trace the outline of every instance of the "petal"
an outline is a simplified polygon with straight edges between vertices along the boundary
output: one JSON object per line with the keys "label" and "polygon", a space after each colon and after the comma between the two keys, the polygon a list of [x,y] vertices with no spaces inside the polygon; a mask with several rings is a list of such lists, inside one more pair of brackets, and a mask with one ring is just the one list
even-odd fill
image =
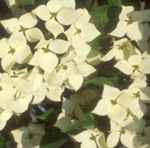
{"label": "petal", "polygon": [[39,66],[41,68],[46,72],[52,72],[54,70],[58,63],[58,59],[56,55],[50,52],[45,52],[41,50],[40,50],[36,52],[33,57],[29,63],[30,64],[35,66]]}
{"label": "petal", "polygon": [[60,34],[64,32],[64,30],[63,26],[58,23],[58,22],[53,19],[49,20],[45,23],[45,25],[46,29],[51,33],[53,34],[55,38]]}
{"label": "petal", "polygon": [[127,35],[131,40],[138,41],[142,40],[143,36],[140,29],[139,22],[135,22],[133,23],[128,25],[127,30],[126,28],[126,33]]}
{"label": "petal", "polygon": [[120,136],[120,132],[113,132],[109,134],[107,138],[107,143],[108,147],[114,148],[113,147],[117,146],[118,142],[119,144]]}
{"label": "petal", "polygon": [[111,120],[115,122],[120,124],[126,119],[128,112],[125,108],[117,104],[112,106],[108,115]]}
{"label": "petal", "polygon": [[34,14],[38,16],[41,20],[46,21],[50,19],[51,17],[51,15],[48,9],[45,5],[41,5],[39,6],[32,11],[33,13]]}
{"label": "petal", "polygon": [[56,40],[51,41],[48,47],[49,50],[57,54],[62,54],[66,52],[68,51],[66,50],[68,50],[70,46],[70,42],[60,39],[56,39]]}
{"label": "petal", "polygon": [[2,111],[0,114],[0,130],[4,130],[3,129],[6,125],[8,120],[10,119],[13,114],[13,113],[5,110],[6,111]]}
{"label": "petal", "polygon": [[82,143],[81,144],[81,148],[97,148],[97,145],[95,141],[93,140],[87,140]]}
{"label": "petal", "polygon": [[7,55],[3,58],[1,62],[1,67],[2,65],[3,70],[8,71],[14,66],[15,62],[15,60],[13,56],[9,54]]}
{"label": "petal", "polygon": [[41,30],[36,27],[29,29],[26,31],[25,32],[26,37],[29,42],[34,43],[39,41],[44,38],[44,36]]}
{"label": "petal", "polygon": [[82,40],[82,38],[77,35],[75,35],[72,39],[72,46],[74,47],[75,51],[79,57],[84,58],[86,58],[89,54],[91,50],[91,48],[87,43]]}
{"label": "petal", "polygon": [[101,99],[98,103],[95,108],[92,112],[93,113],[101,116],[105,116],[109,114],[107,113],[109,113],[112,106],[111,102],[109,100],[105,99]]}
{"label": "petal", "polygon": [[11,48],[15,49],[19,47],[25,46],[27,41],[26,40],[26,39],[23,33],[21,32],[16,32],[12,34],[8,40],[9,47],[10,45],[11,47]]}
{"label": "petal", "polygon": [[142,88],[140,92],[140,99],[145,103],[150,103],[150,87],[144,87],[146,88]]}
{"label": "petal", "polygon": [[22,15],[19,19],[19,21],[22,26],[22,27],[26,28],[30,28],[36,26],[38,22],[37,18],[33,15],[30,13],[26,13]]}
{"label": "petal", "polygon": [[6,54],[7,56],[7,54],[10,50],[9,46],[7,42],[7,39],[4,38],[0,40],[0,58],[3,58]]}
{"label": "petal", "polygon": [[50,0],[47,4],[47,6],[50,12],[55,13],[59,11],[60,9],[64,7],[69,8],[75,9],[75,0]]}
{"label": "petal", "polygon": [[114,67],[121,71],[122,72],[127,75],[131,75],[133,71],[133,67],[126,61],[124,60],[120,60],[122,61],[118,61],[115,65]]}
{"label": "petal", "polygon": [[82,31],[81,32],[80,34],[82,39],[86,42],[90,42],[94,40],[94,39],[100,35],[100,34],[99,30],[95,27],[95,25],[91,23],[87,23],[87,24],[80,26],[82,27],[78,26],[76,27],[78,28]]}
{"label": "petal", "polygon": [[79,63],[81,64],[77,65],[77,69],[79,70],[80,74],[82,74],[82,76],[86,77],[90,75],[96,71],[96,69],[92,66],[86,63]]}
{"label": "petal", "polygon": [[145,74],[150,74],[150,58],[146,58],[142,60],[140,68],[140,71],[144,73]]}
{"label": "petal", "polygon": [[118,51],[111,49],[113,50],[111,50],[105,55],[100,59],[105,62],[112,60],[115,56],[116,53],[114,53]]}
{"label": "petal", "polygon": [[102,98],[110,100],[116,100],[116,99],[120,94],[121,93],[119,89],[105,84],[104,87],[103,91]]}
{"label": "petal", "polygon": [[57,86],[53,85],[49,85],[48,87],[49,91],[47,93],[48,100],[49,99],[52,101],[56,102],[60,102],[61,100],[62,93],[64,92],[64,88],[61,87],[56,85]]}
{"label": "petal", "polygon": [[26,62],[27,62],[28,58],[32,55],[32,53],[29,46],[25,45],[27,46],[23,46],[17,49],[13,56],[14,56],[14,58],[16,62],[17,63],[22,64]]}
{"label": "petal", "polygon": [[4,28],[8,33],[12,33],[17,32],[21,30],[21,27],[19,23],[18,19],[14,18],[10,18],[12,19],[2,20],[1,23]]}
{"label": "petal", "polygon": [[120,37],[118,38],[125,36],[125,35],[127,28],[127,22],[123,21],[119,21],[116,27],[110,34],[111,35],[116,37]]}
{"label": "petal", "polygon": [[82,85],[84,80],[82,75],[78,74],[74,74],[76,73],[69,75],[68,78],[68,82],[72,89],[76,91],[79,90]]}
{"label": "petal", "polygon": [[68,8],[62,8],[58,13],[56,17],[60,24],[61,23],[63,25],[71,25],[76,22],[78,18],[78,14],[77,13],[74,9]]}
{"label": "petal", "polygon": [[129,64],[133,66],[139,66],[142,60],[142,57],[139,55],[131,55],[128,60]]}

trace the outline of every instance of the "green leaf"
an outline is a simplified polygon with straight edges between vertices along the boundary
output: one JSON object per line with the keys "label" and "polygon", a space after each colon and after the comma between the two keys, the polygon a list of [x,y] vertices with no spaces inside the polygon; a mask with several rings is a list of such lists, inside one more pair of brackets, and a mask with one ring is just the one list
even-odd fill
{"label": "green leaf", "polygon": [[101,27],[101,25],[103,25],[107,23],[108,23],[109,19],[108,14],[108,9],[109,9],[108,5],[102,5],[104,6],[99,6],[93,7],[90,13],[91,13],[93,20],[97,27]]}
{"label": "green leaf", "polygon": [[1,136],[0,137],[0,148],[5,148],[6,147],[6,143],[5,139]]}
{"label": "green leaf", "polygon": [[122,2],[121,0],[107,0],[109,6],[121,6]]}
{"label": "green leaf", "polygon": [[64,144],[66,144],[64,143],[68,140],[66,139],[61,139],[57,141],[43,146],[40,147],[43,148],[59,148]]}
{"label": "green leaf", "polygon": [[95,126],[95,122],[94,117],[91,113],[85,113],[81,121],[81,123],[82,127],[87,129],[92,128]]}
{"label": "green leaf", "polygon": [[85,85],[93,85],[99,87],[101,87],[105,84],[112,85],[117,81],[117,77],[113,76],[115,77],[97,77],[92,79],[85,82]]}
{"label": "green leaf", "polygon": [[17,0],[17,5],[20,6],[24,6],[33,5],[35,2],[35,0]]}
{"label": "green leaf", "polygon": [[44,114],[39,115],[38,118],[39,119],[43,121],[47,121],[52,113],[53,113],[53,109],[49,109],[48,111],[43,113]]}

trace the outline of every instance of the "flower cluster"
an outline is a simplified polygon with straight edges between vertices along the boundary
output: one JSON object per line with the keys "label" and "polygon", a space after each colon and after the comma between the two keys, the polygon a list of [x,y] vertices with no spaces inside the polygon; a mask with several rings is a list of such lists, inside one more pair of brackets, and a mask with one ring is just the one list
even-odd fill
{"label": "flower cluster", "polygon": [[0,105],[0,131],[4,128],[7,122],[13,114],[19,115],[28,109],[29,104],[37,104],[42,102],[46,97],[52,101],[61,101],[61,97],[66,87],[67,88],[76,91],[83,85],[84,78],[95,72],[95,68],[87,63],[87,57],[91,49],[90,42],[100,35],[100,33],[90,21],[91,17],[86,9],[75,9],[75,0],[51,0],[45,5],[41,5],[30,12],[27,12],[18,18],[12,18],[0,21],[1,24],[8,33],[9,37],[0,39],[0,60],[1,58],[0,89],[1,102]]}

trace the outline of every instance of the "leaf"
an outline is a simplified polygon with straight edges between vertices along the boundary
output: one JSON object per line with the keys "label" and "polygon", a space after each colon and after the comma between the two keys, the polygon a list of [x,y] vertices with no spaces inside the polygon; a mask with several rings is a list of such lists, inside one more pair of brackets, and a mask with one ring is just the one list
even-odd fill
{"label": "leaf", "polygon": [[22,6],[33,5],[35,1],[36,0],[19,0],[19,2]]}
{"label": "leaf", "polygon": [[5,139],[1,136],[0,137],[0,148],[5,148],[6,147],[6,143]]}
{"label": "leaf", "polygon": [[85,81],[85,85],[93,85],[98,87],[102,87],[104,84],[113,85],[117,80],[117,76],[115,77],[116,76],[112,77],[97,77],[90,80]]}
{"label": "leaf", "polygon": [[122,2],[121,0],[107,0],[109,6],[121,6]]}
{"label": "leaf", "polygon": [[94,117],[91,113],[85,113],[81,121],[81,126],[84,128],[88,128],[86,129],[93,128],[95,126],[95,122]]}
{"label": "leaf", "polygon": [[53,113],[53,109],[49,109],[48,111],[43,113],[44,114],[39,115],[38,118],[39,119],[43,121],[47,121],[52,113]]}
{"label": "leaf", "polygon": [[59,148],[64,144],[66,144],[64,143],[68,140],[66,139],[61,139],[57,141],[43,146],[40,147],[43,148]]}
{"label": "leaf", "polygon": [[108,13],[109,6],[107,5],[102,5],[104,6],[99,6],[93,7],[93,8],[90,13],[91,13],[93,20],[97,27],[101,27],[101,25],[103,25],[107,23],[108,23],[109,20]]}

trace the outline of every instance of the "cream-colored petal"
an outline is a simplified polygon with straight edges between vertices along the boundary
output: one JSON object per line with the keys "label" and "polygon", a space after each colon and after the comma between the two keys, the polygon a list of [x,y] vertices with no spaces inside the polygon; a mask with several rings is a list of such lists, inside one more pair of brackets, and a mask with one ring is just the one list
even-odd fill
{"label": "cream-colored petal", "polygon": [[51,33],[53,34],[55,38],[60,34],[64,32],[64,30],[63,26],[59,24],[56,20],[52,19],[48,20],[45,24],[46,29]]}
{"label": "cream-colored petal", "polygon": [[117,51],[112,49],[113,50],[111,50],[105,55],[100,59],[105,62],[112,60],[114,58]]}
{"label": "cream-colored petal", "polygon": [[139,66],[142,60],[142,57],[139,55],[131,55],[128,60],[129,64],[135,66]]}
{"label": "cream-colored petal", "polygon": [[9,54],[7,55],[3,58],[1,62],[1,67],[2,65],[3,70],[8,71],[14,66],[15,62],[15,60],[13,56]]}
{"label": "cream-colored petal", "polygon": [[35,16],[28,12],[28,13],[23,14],[19,19],[19,21],[22,27],[26,28],[30,28],[36,26],[38,22],[37,18]]}
{"label": "cream-colored petal", "polygon": [[26,45],[26,41],[27,42],[25,37],[23,33],[21,32],[16,32],[12,34],[8,40],[8,42],[9,46],[15,50],[16,48],[21,47]]}
{"label": "cream-colored petal", "polygon": [[108,115],[111,120],[115,122],[120,124],[126,119],[128,112],[125,108],[117,104],[112,106]]}
{"label": "cream-colored petal", "polygon": [[121,92],[118,88],[110,86],[105,84],[104,87],[102,95],[102,98],[110,100],[116,100],[118,96],[119,96]]}
{"label": "cream-colored petal", "polygon": [[79,57],[84,58],[86,58],[89,54],[91,50],[91,48],[87,43],[82,40],[82,38],[77,35],[75,35],[72,39],[72,46],[74,47],[75,51]]}
{"label": "cream-colored petal", "polygon": [[60,23],[64,25],[70,25],[74,24],[77,20],[78,18],[78,14],[77,13],[74,9],[68,8],[62,8],[58,13],[56,17],[59,22]]}
{"label": "cream-colored petal", "polygon": [[49,10],[51,13],[55,13],[59,11],[61,8],[65,7],[66,8],[70,8],[75,9],[75,0],[50,0],[47,4],[47,6]]}
{"label": "cream-colored petal", "polygon": [[82,74],[82,76],[86,77],[90,75],[96,71],[96,69],[92,66],[86,63],[79,63],[81,64],[77,65],[77,69],[79,70],[80,74]]}
{"label": "cream-colored petal", "polygon": [[45,52],[41,50],[40,50],[36,52],[33,57],[29,63],[30,64],[35,66],[39,66],[41,68],[46,72],[52,72],[57,65],[58,63],[58,59],[56,55],[50,52]]}
{"label": "cream-colored petal", "polygon": [[111,102],[109,100],[105,99],[101,99],[97,104],[95,108],[92,112],[93,113],[101,116],[105,116],[109,114],[107,113],[109,113],[112,106]]}
{"label": "cream-colored petal", "polygon": [[7,39],[4,38],[0,40],[0,58],[2,58],[6,55],[7,55],[10,50],[9,46],[7,42]]}
{"label": "cream-colored petal", "polygon": [[48,47],[49,50],[57,54],[62,54],[66,52],[67,52],[68,48],[69,50],[70,42],[60,39],[56,39],[56,40],[51,41]]}
{"label": "cream-colored petal", "polygon": [[126,33],[127,35],[131,40],[138,41],[142,40],[143,37],[141,32],[140,28],[139,24],[140,26],[139,22],[135,22],[133,23],[128,25],[128,27],[126,29]]}
{"label": "cream-colored petal", "polygon": [[131,75],[133,71],[133,67],[126,61],[124,60],[120,60],[122,61],[118,61],[115,65],[114,67],[121,71],[122,72],[127,75]]}
{"label": "cream-colored petal", "polygon": [[119,144],[120,136],[120,132],[113,132],[109,134],[107,138],[107,143],[108,147],[112,148],[116,146],[117,146],[118,142]]}
{"label": "cream-colored petal", "polygon": [[81,143],[81,148],[97,148],[97,145],[95,141],[93,140],[87,140]]}
{"label": "cream-colored petal", "polygon": [[82,85],[84,80],[82,75],[78,74],[77,74],[73,73],[75,74],[70,74],[68,77],[68,82],[72,89],[76,91],[79,90]]}
{"label": "cream-colored petal", "polygon": [[144,73],[145,74],[150,74],[150,58],[146,58],[142,60],[140,68],[140,71]]}
{"label": "cream-colored petal", "polygon": [[47,5],[41,5],[39,6],[32,11],[33,13],[34,14],[38,16],[41,20],[46,21],[50,19],[51,17],[51,15],[47,7],[45,6]]}
{"label": "cream-colored petal", "polygon": [[150,87],[144,87],[146,88],[142,88],[140,92],[140,99],[145,103],[150,103]]}
{"label": "cream-colored petal", "polygon": [[81,26],[76,26],[80,31],[81,29],[81,31],[80,35],[82,39],[86,42],[91,42],[92,41],[101,34],[94,24],[90,23],[86,23],[88,24],[85,24],[80,27]]}
{"label": "cream-colored petal", "polygon": [[119,21],[116,27],[110,34],[111,35],[116,37],[120,37],[118,38],[125,36],[125,35],[127,28],[127,22],[123,21]]}
{"label": "cream-colored petal", "polygon": [[52,85],[48,86],[49,91],[47,93],[48,100],[49,99],[52,101],[56,102],[60,102],[61,100],[62,93],[64,92],[64,88],[63,88],[59,86]]}
{"label": "cream-colored petal", "polygon": [[6,125],[8,120],[10,119],[13,114],[12,112],[8,111],[4,110],[6,111],[2,111],[0,114],[0,130],[4,130],[3,129]]}
{"label": "cream-colored petal", "polygon": [[21,27],[19,23],[18,19],[14,18],[10,18],[12,19],[2,20],[1,23],[4,28],[8,33],[12,33],[20,31]]}
{"label": "cream-colored petal", "polygon": [[143,117],[146,112],[146,108],[145,104],[144,104],[141,102],[139,101],[141,100],[135,99],[131,101],[129,105],[129,110],[139,119]]}
{"label": "cream-colored petal", "polygon": [[26,37],[29,42],[34,43],[40,41],[42,39],[44,39],[44,35],[41,30],[36,27],[29,29],[26,31],[25,32]]}
{"label": "cream-colored petal", "polygon": [[32,54],[30,47],[26,45],[27,46],[23,46],[17,49],[13,56],[14,56],[14,58],[16,62],[17,63],[22,64],[26,62],[27,62],[28,59]]}
{"label": "cream-colored petal", "polygon": [[85,24],[89,22],[91,17],[87,10],[85,9],[77,9],[76,12],[78,13],[79,17],[77,23],[78,24]]}

